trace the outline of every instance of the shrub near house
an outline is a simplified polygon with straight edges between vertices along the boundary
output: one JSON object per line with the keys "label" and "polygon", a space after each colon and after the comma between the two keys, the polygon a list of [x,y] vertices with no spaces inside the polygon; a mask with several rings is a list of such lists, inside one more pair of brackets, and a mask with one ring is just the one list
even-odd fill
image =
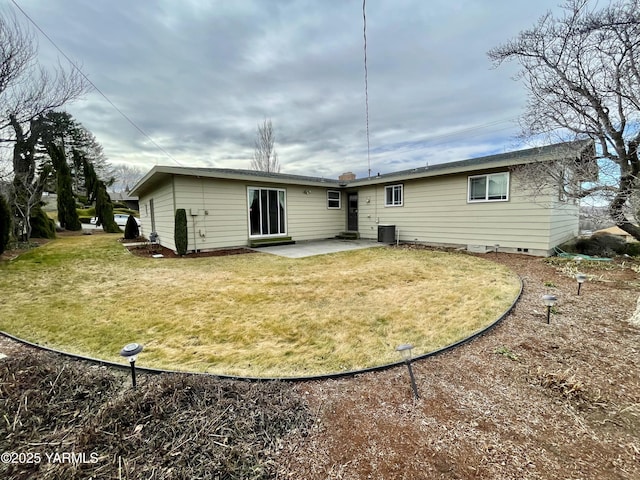
{"label": "shrub near house", "polygon": [[178,254],[182,256],[186,255],[187,251],[188,238],[187,235],[187,224],[186,209],[177,209],[175,215],[175,240],[176,250]]}
{"label": "shrub near house", "polygon": [[139,237],[140,233],[138,223],[136,219],[133,215],[130,215],[126,223],[124,235],[124,239],[135,239]]}

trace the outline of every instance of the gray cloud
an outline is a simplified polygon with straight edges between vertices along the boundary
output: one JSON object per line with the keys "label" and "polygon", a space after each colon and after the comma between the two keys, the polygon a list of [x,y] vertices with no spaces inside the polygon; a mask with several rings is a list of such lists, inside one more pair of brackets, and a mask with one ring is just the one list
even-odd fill
{"label": "gray cloud", "polygon": [[[276,131],[276,145],[283,172],[334,177],[347,169],[366,176],[368,166],[365,126],[362,5],[361,1],[209,1],[51,0],[20,0],[20,5],[121,111],[183,165],[249,168],[257,123],[271,117]],[[523,87],[510,79],[515,70],[510,65],[493,71],[485,52],[531,26],[547,8],[557,9],[555,0],[537,2],[497,0],[491,2],[402,0],[391,2],[370,2],[367,6],[367,52],[370,118],[371,170],[386,172],[425,164],[462,159],[512,148],[516,129],[512,120],[521,113],[525,99]],[[96,91],[67,109],[101,140],[112,163],[127,162],[143,168],[175,163],[125,120]],[[53,63],[59,54],[41,37],[40,48],[42,63]]]}

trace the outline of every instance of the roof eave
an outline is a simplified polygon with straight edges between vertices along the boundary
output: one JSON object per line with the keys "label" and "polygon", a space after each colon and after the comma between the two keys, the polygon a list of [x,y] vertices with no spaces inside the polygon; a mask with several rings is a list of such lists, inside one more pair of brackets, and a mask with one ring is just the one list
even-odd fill
{"label": "roof eave", "polygon": [[227,180],[240,181],[257,184],[282,184],[297,185],[315,187],[330,187],[337,188],[344,183],[337,180],[329,179],[318,179],[313,177],[291,176],[275,174],[271,175],[258,173],[254,174],[249,174],[242,171],[234,171],[230,170],[224,171],[182,167],[160,166],[154,166],[133,188],[130,192],[130,195],[141,195],[146,191],[150,189],[155,182],[152,181],[154,177],[170,175],[185,176],[200,178],[211,178]]}
{"label": "roof eave", "polygon": [[495,160],[495,156],[490,156],[491,161],[480,161],[476,163],[473,159],[418,168],[408,171],[387,174],[368,178],[359,179],[349,182],[348,186],[353,187],[412,180],[431,177],[485,171],[493,169],[498,169],[533,163],[555,161],[567,158],[579,158],[586,152],[593,150],[593,142],[589,140],[565,143],[566,147],[562,149],[562,145],[553,145],[556,149],[546,152],[542,146],[540,154],[527,156],[507,156],[503,159]]}

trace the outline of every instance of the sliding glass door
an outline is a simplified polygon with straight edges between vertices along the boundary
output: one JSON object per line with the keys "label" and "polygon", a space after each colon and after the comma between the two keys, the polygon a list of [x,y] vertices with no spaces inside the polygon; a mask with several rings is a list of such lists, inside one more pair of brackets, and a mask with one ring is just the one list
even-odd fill
{"label": "sliding glass door", "polygon": [[249,226],[250,236],[286,235],[286,191],[283,189],[274,189],[255,187],[249,187],[248,192]]}

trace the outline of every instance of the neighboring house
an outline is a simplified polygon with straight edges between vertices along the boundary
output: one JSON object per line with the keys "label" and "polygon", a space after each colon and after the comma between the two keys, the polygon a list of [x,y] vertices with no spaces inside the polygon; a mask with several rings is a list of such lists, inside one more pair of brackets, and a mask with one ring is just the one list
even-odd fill
{"label": "neighboring house", "polygon": [[592,235],[605,235],[603,234],[611,235],[619,237],[623,239],[628,243],[638,241],[634,237],[625,231],[620,228],[616,226],[612,226],[612,227],[595,231]]}
{"label": "neighboring house", "polygon": [[139,211],[139,199],[137,196],[133,196],[126,192],[107,192],[112,202],[116,203],[121,203],[125,205],[129,209]]}
{"label": "neighboring house", "polygon": [[494,251],[496,244],[502,252],[518,252],[544,256],[551,254],[554,247],[578,235],[579,212],[577,203],[566,199],[552,188],[533,197],[523,189],[518,165],[543,161],[555,161],[571,158],[593,160],[593,143],[585,141],[553,145],[358,179],[352,173],[333,179],[230,169],[154,166],[129,193],[140,197],[140,218],[145,232],[157,232],[161,245],[174,249],[174,218],[176,209],[185,208],[188,218],[188,251],[195,251],[251,245],[261,241],[302,241],[334,237],[344,231],[355,232],[363,239],[378,239],[381,226],[394,225],[399,241],[458,247],[478,252]]}

